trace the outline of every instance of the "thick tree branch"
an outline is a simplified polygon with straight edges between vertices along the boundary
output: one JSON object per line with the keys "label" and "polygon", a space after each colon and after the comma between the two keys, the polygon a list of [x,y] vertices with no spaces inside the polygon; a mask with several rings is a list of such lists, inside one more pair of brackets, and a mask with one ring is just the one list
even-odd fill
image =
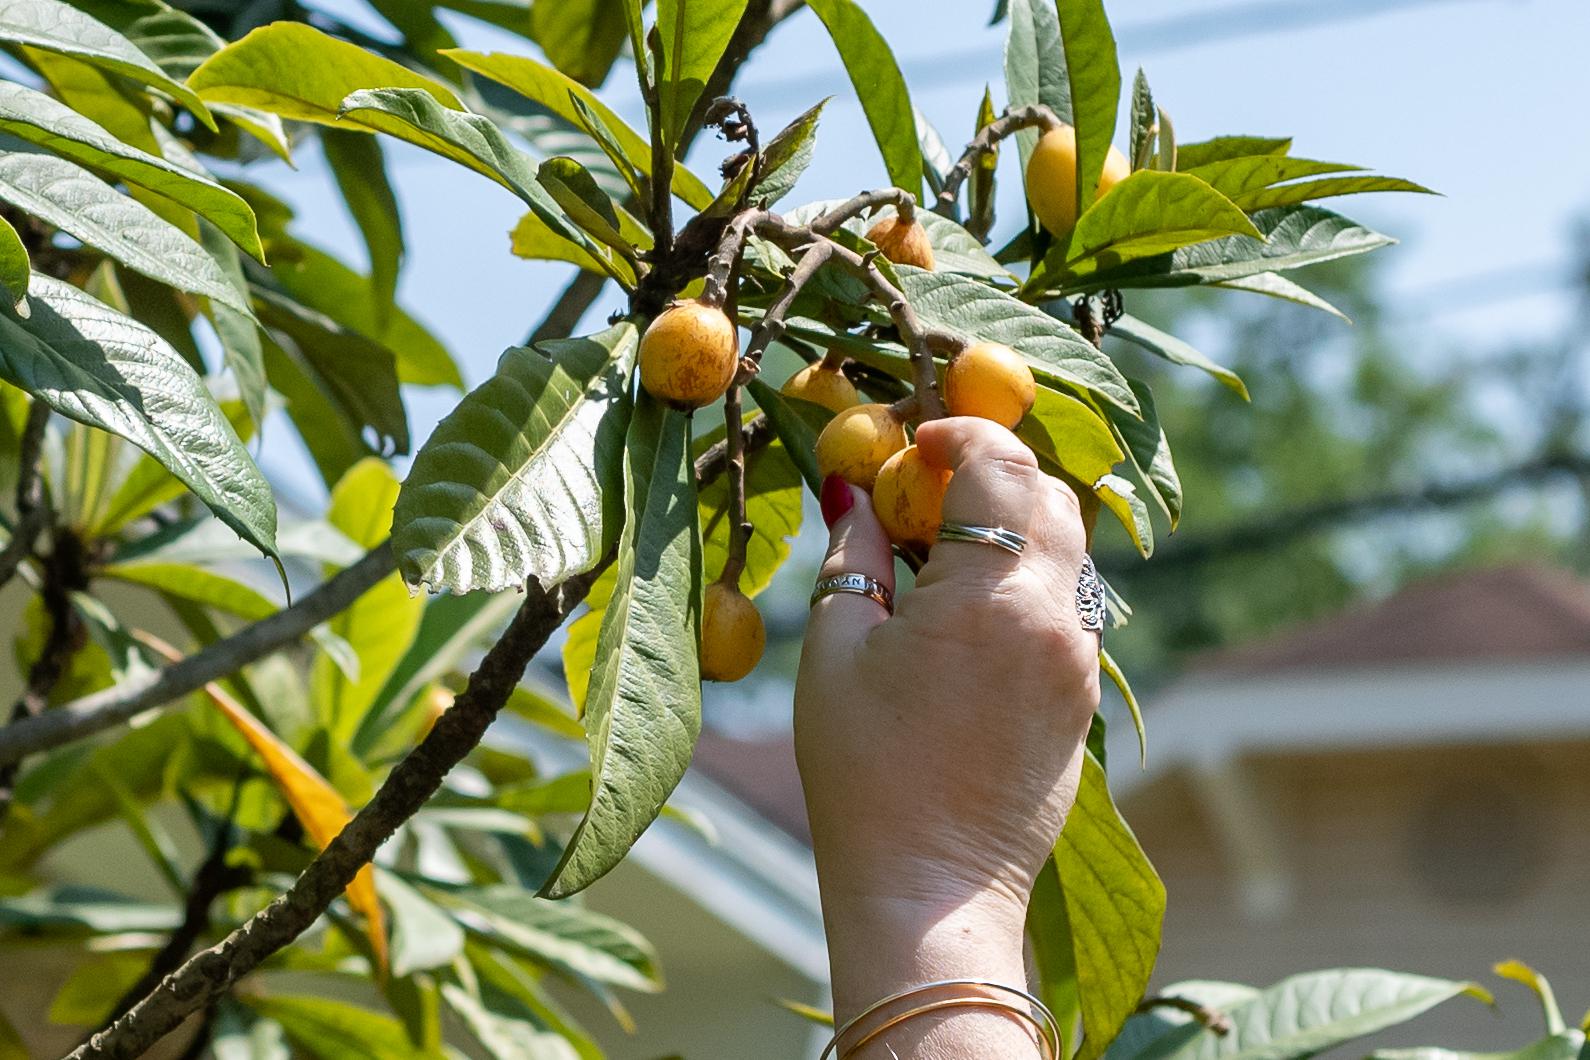
{"label": "thick tree branch", "polygon": [[77,740],[126,721],[136,715],[197,690],[297,640],[316,625],[340,612],[395,568],[389,543],[382,543],[351,566],[339,572],[293,606],[250,625],[167,668],[72,701],[42,715],[16,723],[0,732],[0,766],[15,763],[24,756]]}
{"label": "thick tree branch", "polygon": [[70,1060],[134,1057],[310,927],[341,893],[387,838],[428,800],[451,769],[476,746],[519,681],[528,662],[583,597],[606,563],[549,591],[532,584],[516,616],[473,673],[466,687],[418,746],[395,767],[372,799],[310,864],[287,891],[218,944],[190,958],[125,1015],[70,1054]]}
{"label": "thick tree branch", "polygon": [[1485,500],[1505,490],[1559,476],[1590,477],[1590,457],[1571,454],[1548,454],[1465,482],[1434,482],[1413,490],[1366,495],[1302,507],[1194,538],[1176,538],[1147,565],[1132,563],[1137,554],[1099,557],[1100,565],[1109,569],[1137,568],[1140,576],[1184,572],[1187,568],[1238,555],[1267,551],[1308,535],[1333,529],[1352,522],[1395,514],[1442,509]]}
{"label": "thick tree branch", "polygon": [[48,522],[50,510],[44,502],[41,466],[42,447],[51,411],[49,406],[37,397],[31,402],[19,444],[19,476],[16,492],[16,507],[17,521],[10,539],[0,553],[0,588],[8,583],[24,559],[31,554],[38,536]]}

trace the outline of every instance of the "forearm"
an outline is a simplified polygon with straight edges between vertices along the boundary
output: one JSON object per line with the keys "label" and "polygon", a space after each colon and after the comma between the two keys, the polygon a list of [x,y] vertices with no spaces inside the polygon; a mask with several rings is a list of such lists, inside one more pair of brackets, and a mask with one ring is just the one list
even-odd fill
{"label": "forearm", "polygon": [[[952,979],[978,979],[1025,989],[1022,941],[1023,909],[1006,895],[983,894],[966,900],[876,899],[851,896],[825,880],[824,907],[831,959],[836,1026],[840,1026],[884,998],[928,983]],[[970,1058],[1033,1060],[1043,1056],[1036,1027],[1008,1010],[995,1007],[953,1007],[909,1018],[851,1053],[862,1035],[894,1015],[923,1004],[981,992],[998,1001],[1022,1003],[1011,994],[950,986],[889,1006],[841,1040],[841,1055],[856,1060],[966,1060]]]}

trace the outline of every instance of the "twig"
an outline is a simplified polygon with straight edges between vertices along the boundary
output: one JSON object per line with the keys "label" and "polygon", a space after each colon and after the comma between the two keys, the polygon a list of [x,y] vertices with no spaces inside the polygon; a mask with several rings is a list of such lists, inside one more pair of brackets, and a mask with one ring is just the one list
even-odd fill
{"label": "twig", "polygon": [[124,722],[138,714],[195,691],[297,640],[314,626],[340,612],[395,568],[389,542],[384,542],[292,606],[252,624],[169,667],[155,673],[128,679],[116,686],[77,699],[39,716],[20,721],[0,732],[0,767],[16,762],[27,755],[68,743]]}
{"label": "twig", "polygon": [[[947,216],[953,215],[961,186],[971,175],[979,159],[984,155],[996,150],[999,142],[1018,131],[1035,127],[1048,132],[1062,124],[1052,110],[1040,103],[1008,109],[1003,116],[983,128],[967,146],[961,157],[947,175],[942,189],[937,198],[935,212]],[[980,240],[986,237],[987,231],[975,231],[967,229]]]}
{"label": "twig", "polygon": [[899,188],[886,188],[864,192],[832,208],[813,221],[809,227],[814,234],[830,237],[847,220],[883,206],[891,205],[895,207],[902,223],[909,224],[914,221],[917,204],[914,195]]}
{"label": "twig", "polygon": [[751,527],[747,520],[745,483],[746,461],[741,413],[742,383],[737,379],[725,393],[726,457],[728,477],[728,542],[727,557],[718,581],[737,588],[746,563],[748,543]]}
{"label": "twig", "polygon": [[310,927],[332,903],[385,840],[430,798],[447,773],[478,744],[520,679],[529,660],[586,594],[605,564],[550,591],[532,584],[515,618],[472,675],[468,685],[420,743],[392,771],[375,795],[301,874],[292,887],[215,946],[195,954],[122,1017],[70,1054],[70,1059],[138,1057],[156,1041]]}
{"label": "twig", "polygon": [[1225,1012],[1203,1005],[1191,1000],[1173,996],[1156,996],[1144,999],[1134,1011],[1138,1014],[1146,1013],[1157,1007],[1171,1008],[1185,1013],[1218,1036],[1226,1036],[1232,1029],[1232,1020]]}
{"label": "twig", "polygon": [[[728,446],[726,438],[703,451],[696,461],[695,472],[698,489],[708,485],[726,472],[728,465]],[[771,421],[764,415],[753,419],[742,427],[742,452],[747,455],[767,447],[776,437]]]}
{"label": "twig", "polygon": [[17,521],[10,539],[0,553],[0,588],[7,584],[25,558],[30,555],[38,536],[49,520],[49,508],[44,502],[41,468],[42,447],[51,411],[46,403],[35,396],[30,405],[27,418],[19,442],[19,477],[16,489],[16,505]]}

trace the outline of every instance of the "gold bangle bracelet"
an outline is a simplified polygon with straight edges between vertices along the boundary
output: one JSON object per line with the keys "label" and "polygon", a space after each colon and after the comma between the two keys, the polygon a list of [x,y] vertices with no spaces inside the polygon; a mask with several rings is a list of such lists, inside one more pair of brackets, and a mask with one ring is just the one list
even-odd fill
{"label": "gold bangle bracelet", "polygon": [[968,996],[949,998],[924,1004],[897,1014],[869,1031],[841,1054],[837,1055],[837,1060],[847,1060],[875,1040],[893,1028],[918,1016],[955,1008],[987,1008],[1009,1013],[1031,1024],[1037,1032],[1037,1042],[1045,1060],[1059,1060],[1051,1051],[1047,1033],[1048,1029],[1038,1016],[1013,1001],[985,996]]}
{"label": "gold bangle bracelet", "polygon": [[881,999],[839,1027],[820,1055],[818,1060],[826,1060],[837,1053],[840,1041],[850,1032],[881,1011],[893,1005],[945,987],[970,987],[1002,992],[1025,1001],[1029,1009],[1025,1012],[1012,1002],[982,994],[964,994],[957,998],[947,998],[898,1015],[862,1038],[857,1045],[847,1048],[844,1055],[848,1056],[879,1034],[905,1020],[924,1013],[952,1007],[997,1007],[1027,1017],[1038,1027],[1040,1048],[1053,1060],[1059,1060],[1063,1050],[1060,1025],[1046,1005],[1036,996],[1024,990],[998,981],[970,978],[957,978],[924,983]]}

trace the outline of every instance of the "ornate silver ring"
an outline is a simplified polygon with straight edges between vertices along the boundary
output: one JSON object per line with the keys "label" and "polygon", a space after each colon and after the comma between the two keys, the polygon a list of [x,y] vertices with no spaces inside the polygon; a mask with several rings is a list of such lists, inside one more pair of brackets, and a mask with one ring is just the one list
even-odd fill
{"label": "ornate silver ring", "polygon": [[1076,593],[1076,606],[1084,629],[1102,633],[1107,617],[1107,607],[1106,596],[1102,582],[1091,556],[1084,553]]}
{"label": "ornate silver ring", "polygon": [[853,572],[844,572],[819,579],[810,598],[810,606],[815,606],[818,601],[830,595],[845,593],[863,596],[879,604],[892,616],[894,609],[892,592],[876,579],[864,574]]}

